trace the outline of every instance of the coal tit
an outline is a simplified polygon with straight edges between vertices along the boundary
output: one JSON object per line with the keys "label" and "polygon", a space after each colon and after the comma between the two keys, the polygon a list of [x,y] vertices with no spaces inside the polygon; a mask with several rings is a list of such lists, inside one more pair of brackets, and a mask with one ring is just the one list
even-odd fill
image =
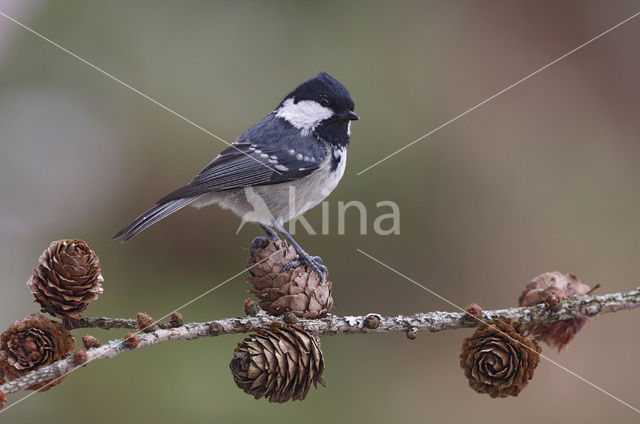
{"label": "coal tit", "polygon": [[325,279],[328,271],[319,257],[308,255],[284,228],[283,224],[317,205],[328,196],[337,185],[345,170],[347,148],[349,144],[351,121],[360,119],[353,111],[354,104],[347,89],[336,79],[323,72],[300,85],[283,99],[277,108],[249,129],[212,161],[188,184],[164,196],[155,205],[117,233],[113,238],[121,237],[126,241],[155,223],[188,205],[200,208],[212,204],[216,204],[235,213],[245,221],[258,223],[270,239],[279,239],[272,227],[280,232],[297,251],[299,259],[285,266],[285,271],[304,262]]}

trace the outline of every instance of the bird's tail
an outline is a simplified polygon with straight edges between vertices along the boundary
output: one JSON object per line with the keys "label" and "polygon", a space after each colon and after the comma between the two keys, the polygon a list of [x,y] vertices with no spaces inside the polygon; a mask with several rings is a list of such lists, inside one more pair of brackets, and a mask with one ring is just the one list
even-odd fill
{"label": "bird's tail", "polygon": [[141,215],[128,225],[122,229],[116,235],[112,236],[112,240],[123,236],[123,242],[125,242],[147,228],[168,216],[193,202],[198,196],[193,197],[189,197],[173,200],[164,203],[158,204]]}

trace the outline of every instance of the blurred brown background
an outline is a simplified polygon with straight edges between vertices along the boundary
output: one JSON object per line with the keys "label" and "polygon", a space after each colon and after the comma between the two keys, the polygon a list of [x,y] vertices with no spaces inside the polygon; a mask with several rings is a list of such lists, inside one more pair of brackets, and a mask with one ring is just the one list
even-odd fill
{"label": "blurred brown background", "polygon": [[[329,199],[334,215],[337,201],[362,200],[374,215],[376,201],[393,200],[402,208],[400,236],[358,235],[356,213],[349,215],[346,236],[337,236],[337,216],[333,215],[330,236],[299,235],[300,243],[330,266],[337,314],[397,313],[451,309],[448,305],[355,252],[359,247],[461,306],[476,301],[486,309],[515,305],[523,285],[537,273],[554,270],[577,273],[586,284],[602,283],[601,293],[633,289],[640,279],[639,109],[640,105],[640,18],[635,19],[366,173],[356,173],[638,11],[637,1],[337,2],[272,2],[38,1],[0,0],[1,10],[227,140],[232,140],[271,109],[298,83],[323,70],[339,78],[351,91],[361,120],[354,124],[346,176]],[[108,238],[165,193],[187,181],[226,146],[0,16],[0,328],[38,309],[23,284],[51,239],[82,237],[97,250],[104,268],[104,295],[88,308],[87,315],[132,316],[140,310],[159,317],[240,271],[258,227],[248,225],[236,236],[237,217],[214,208],[182,211],[123,245]],[[225,422],[418,422],[637,422],[638,414],[544,360],[530,385],[516,398],[494,400],[469,390],[456,356],[468,330],[421,335],[413,342],[399,334],[324,338],[328,387],[311,393],[306,401],[280,405],[253,399],[235,387],[227,365],[241,336],[169,343],[90,365],[48,393],[36,395],[0,415],[1,422]],[[638,310],[595,318],[561,355],[545,347],[544,354],[639,408]],[[240,314],[247,287],[241,276],[182,311],[188,320],[205,320]],[[120,332],[91,332],[104,340],[121,336]],[[320,226],[320,210],[306,214],[312,224]]]}

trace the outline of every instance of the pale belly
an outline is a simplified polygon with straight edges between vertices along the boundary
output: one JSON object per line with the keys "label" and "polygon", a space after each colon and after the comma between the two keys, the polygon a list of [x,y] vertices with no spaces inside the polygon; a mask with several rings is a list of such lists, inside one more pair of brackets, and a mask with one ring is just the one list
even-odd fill
{"label": "pale belly", "polygon": [[311,209],[324,200],[335,188],[339,182],[344,172],[346,164],[346,149],[340,152],[340,161],[336,170],[330,173],[331,161],[330,157],[312,174],[294,181],[278,184],[262,186],[249,187],[204,194],[191,204],[195,207],[203,207],[214,203],[225,209],[229,209],[248,222],[256,222],[268,225],[280,225]]}

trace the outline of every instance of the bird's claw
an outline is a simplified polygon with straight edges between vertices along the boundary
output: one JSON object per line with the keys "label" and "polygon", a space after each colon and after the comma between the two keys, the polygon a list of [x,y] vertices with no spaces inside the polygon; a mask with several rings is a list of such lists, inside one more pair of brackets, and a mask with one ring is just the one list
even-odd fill
{"label": "bird's claw", "polygon": [[318,264],[322,264],[322,258],[319,256],[310,256],[311,259]]}
{"label": "bird's claw", "polygon": [[261,236],[254,238],[250,246],[251,251],[254,252],[255,248],[264,246],[268,241],[275,241],[280,240],[277,233],[267,226],[260,223],[261,228],[266,232],[266,236]]}
{"label": "bird's claw", "polygon": [[288,263],[283,267],[281,272],[285,272],[302,265],[306,263],[306,264],[322,278],[322,284],[324,284],[328,275],[328,268],[322,264],[322,258],[318,256],[311,256],[305,253],[299,253],[299,258],[292,261]]}
{"label": "bird's claw", "polygon": [[250,246],[250,250],[251,252],[255,251],[256,248],[260,248],[264,246],[267,242],[271,240],[272,239],[266,236],[260,236],[255,238],[254,239]]}

